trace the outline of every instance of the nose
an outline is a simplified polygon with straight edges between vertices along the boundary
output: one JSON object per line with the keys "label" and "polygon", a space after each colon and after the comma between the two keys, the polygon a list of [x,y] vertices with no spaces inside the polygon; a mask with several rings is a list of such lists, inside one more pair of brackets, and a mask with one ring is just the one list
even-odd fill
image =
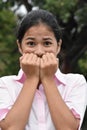
{"label": "nose", "polygon": [[38,45],[35,51],[35,53],[38,57],[42,57],[45,53],[44,47],[40,45]]}

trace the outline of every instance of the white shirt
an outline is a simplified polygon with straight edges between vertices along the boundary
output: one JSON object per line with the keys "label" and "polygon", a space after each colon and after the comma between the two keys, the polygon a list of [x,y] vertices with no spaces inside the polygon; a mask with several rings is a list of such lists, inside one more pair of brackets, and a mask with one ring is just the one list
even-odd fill
{"label": "white shirt", "polygon": [[[57,71],[54,78],[55,81],[58,89],[65,103],[69,108],[72,112],[75,117],[80,119],[80,124],[79,129],[80,129],[83,119],[86,107],[87,97],[86,99],[87,91],[87,84],[85,79],[83,75],[77,74],[64,74],[59,71],[61,70],[57,70]],[[36,91],[32,105],[32,107],[29,118],[28,122],[26,125],[25,130],[56,130],[52,121],[48,106],[46,98],[42,84],[41,84],[38,91],[38,88]],[[14,76],[5,76],[0,78],[0,120],[2,120],[6,115],[12,107],[23,86],[23,85],[25,78],[24,74],[22,70],[20,70],[18,76],[12,75]]]}

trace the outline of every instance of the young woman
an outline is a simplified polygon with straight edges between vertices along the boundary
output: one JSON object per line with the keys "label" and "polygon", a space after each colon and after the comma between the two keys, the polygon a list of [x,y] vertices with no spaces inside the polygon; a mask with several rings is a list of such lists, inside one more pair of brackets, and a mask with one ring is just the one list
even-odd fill
{"label": "young woman", "polygon": [[56,19],[50,12],[43,10],[36,10],[30,12],[24,17],[19,26],[17,34],[17,42],[19,50],[21,54],[20,61],[20,70],[18,76],[12,75],[14,76],[9,76],[1,77],[0,80],[0,128],[3,130],[75,130],[80,129],[84,115],[86,107],[86,98],[87,84],[85,79],[83,75],[77,74],[63,74],[59,69],[59,61],[57,57],[60,51],[62,42],[61,35],[61,31]]}

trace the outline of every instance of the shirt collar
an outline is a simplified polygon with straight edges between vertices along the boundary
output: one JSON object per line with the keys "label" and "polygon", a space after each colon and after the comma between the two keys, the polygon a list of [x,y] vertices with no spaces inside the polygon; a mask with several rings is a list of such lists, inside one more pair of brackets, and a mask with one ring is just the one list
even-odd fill
{"label": "shirt collar", "polygon": [[65,86],[66,84],[65,76],[64,75],[60,70],[61,69],[58,69],[55,74],[55,77],[57,81],[61,83]]}
{"label": "shirt collar", "polygon": [[15,80],[21,83],[25,83],[24,82],[26,78],[26,77],[22,69],[20,69],[17,76],[16,75]]}
{"label": "shirt collar", "polygon": [[[56,73],[55,72],[55,77],[54,77],[57,82],[60,83],[62,83],[65,87],[66,82],[64,76],[64,74],[58,69]],[[15,78],[15,80],[21,83],[25,83],[24,82],[26,78],[26,77],[22,69],[20,69],[18,74]]]}

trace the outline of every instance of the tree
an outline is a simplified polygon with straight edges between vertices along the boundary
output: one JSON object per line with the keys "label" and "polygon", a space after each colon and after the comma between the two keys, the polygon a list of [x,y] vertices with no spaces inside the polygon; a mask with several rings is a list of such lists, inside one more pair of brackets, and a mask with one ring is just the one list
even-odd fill
{"label": "tree", "polygon": [[[75,0],[56,0],[55,1],[51,0],[45,0],[43,1],[44,5],[40,3],[41,7],[42,8],[46,9],[54,13],[58,19],[59,22],[62,28],[64,28],[63,39],[63,50],[61,51],[61,55],[63,59],[62,60],[62,65],[61,67],[63,72],[67,73],[68,72],[76,72],[83,73],[87,79],[87,40],[86,36],[87,32],[87,4],[85,0],[84,1],[80,0],[79,1]],[[36,6],[39,1],[40,0],[35,0]],[[83,40],[84,38],[84,42]]]}
{"label": "tree", "polygon": [[[16,66],[18,60],[17,60],[19,55],[18,52],[16,44],[13,43],[16,42],[13,31],[15,27],[15,22],[16,16],[13,14],[15,14],[17,10],[22,6],[20,5],[24,5],[27,11],[29,11],[33,8],[31,7],[37,7],[48,10],[55,14],[59,22],[59,23],[63,29],[63,40],[62,49],[60,57],[62,58],[61,63],[61,70],[66,73],[69,72],[76,72],[84,74],[84,75],[87,79],[87,0],[41,0],[8,0],[4,2],[1,0],[0,1],[0,46],[0,70],[1,74],[0,75],[16,73],[18,69],[18,65]],[[83,129],[81,130],[86,130],[87,127],[85,122],[83,124]],[[20,19],[22,16],[22,14],[19,14],[17,17]],[[11,9],[15,6],[16,7],[13,11],[12,13]],[[87,120],[87,115],[85,118],[85,121]]]}
{"label": "tree", "polygon": [[[44,1],[36,0],[16,0],[7,0],[7,4],[9,1],[11,6],[18,5],[19,8],[22,4],[23,5],[25,6],[27,11],[29,11],[33,8],[32,7],[38,6],[40,8],[48,10],[55,14],[62,28],[64,28],[63,35],[63,42],[62,49],[60,57],[62,58],[61,63],[61,70],[66,73],[69,72],[76,72],[83,73],[87,79],[87,72],[86,74],[87,68],[87,40],[86,36],[87,32],[87,1],[85,0],[61,0],[42,0]],[[83,40],[84,38],[84,42]]]}
{"label": "tree", "polygon": [[18,55],[19,55],[16,44],[16,39],[14,38],[16,38],[14,34],[15,34],[16,20],[16,15],[14,15],[14,13],[7,7],[9,7],[8,4],[0,3],[0,9],[1,7],[0,16],[0,75],[12,74],[13,72],[15,75],[15,70],[18,70],[18,65],[15,65],[20,63],[17,63]]}

